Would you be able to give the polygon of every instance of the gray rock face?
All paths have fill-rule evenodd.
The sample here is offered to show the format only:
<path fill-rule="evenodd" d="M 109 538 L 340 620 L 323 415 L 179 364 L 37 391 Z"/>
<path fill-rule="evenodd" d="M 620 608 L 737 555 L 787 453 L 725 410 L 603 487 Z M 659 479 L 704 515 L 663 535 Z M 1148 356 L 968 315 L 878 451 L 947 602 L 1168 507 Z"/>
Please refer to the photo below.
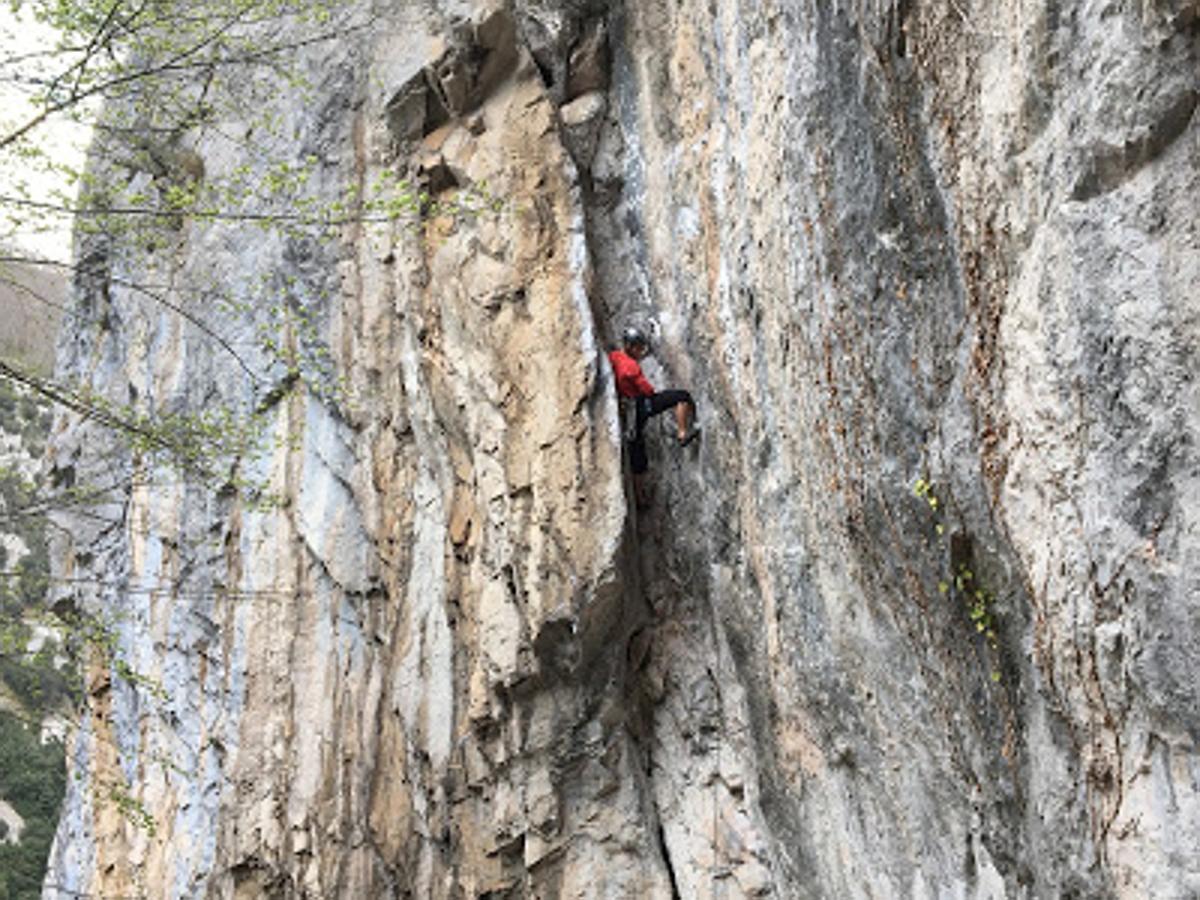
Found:
<path fill-rule="evenodd" d="M 323 346 L 344 389 L 323 397 L 251 344 L 270 316 L 252 302 L 208 320 L 265 377 L 255 386 L 208 336 L 120 285 L 167 261 L 115 245 L 77 303 L 98 325 L 63 339 L 59 365 L 109 395 L 174 408 L 265 405 L 281 440 L 240 463 L 281 499 L 265 509 L 178 479 L 151 489 L 138 477 L 111 495 L 110 516 L 69 519 L 56 564 L 99 585 L 75 601 L 111 613 L 123 658 L 163 687 L 151 693 L 94 664 L 90 708 L 72 751 L 77 775 L 56 845 L 49 896 L 382 897 L 1190 898 L 1200 893 L 1200 635 L 1197 424 L 1200 143 L 1200 6 L 1194 3 L 651 2 L 610 7 L 580 2 L 394 11 L 361 39 L 305 58 L 319 103 L 275 97 L 285 128 L 266 149 L 284 158 L 320 160 L 310 189 L 327 200 L 390 171 L 415 177 L 435 201 L 417 223 L 351 222 L 331 241 L 252 234 L 236 223 L 186 222 L 172 264 L 181 284 L 219 284 L 250 301 L 261 278 L 310 322 L 280 339 Z M 697 396 L 704 437 L 684 451 L 651 422 L 652 506 L 626 506 L 616 401 L 603 349 L 628 321 L 657 334 L 650 380 Z M 92 423 L 64 421 L 54 451 L 60 472 L 114 468 Z M 196 145 L 210 179 L 254 160 L 212 135 Z M 504 202 L 464 218 L 451 205 L 483 185 Z M 117 785 L 154 819 L 152 833 L 105 800 Z M 138 459 L 118 453 L 117 472 L 139 474 Z"/>

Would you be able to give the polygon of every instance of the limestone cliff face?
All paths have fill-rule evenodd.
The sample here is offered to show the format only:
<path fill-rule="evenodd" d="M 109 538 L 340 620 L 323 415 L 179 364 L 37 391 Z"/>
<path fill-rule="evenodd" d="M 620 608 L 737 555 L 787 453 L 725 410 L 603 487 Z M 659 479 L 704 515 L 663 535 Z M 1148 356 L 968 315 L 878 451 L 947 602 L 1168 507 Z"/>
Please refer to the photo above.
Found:
<path fill-rule="evenodd" d="M 114 616 L 118 650 L 163 690 L 146 690 L 96 664 L 47 895 L 182 897 L 1194 897 L 1200 890 L 1200 644 L 1197 411 L 1200 6 L 1190 0 L 1131 3 L 703 2 L 529 2 L 514 7 L 394 4 L 353 40 L 304 57 L 315 100 L 273 94 L 285 127 L 263 139 L 276 156 L 319 160 L 310 190 L 328 199 L 397 171 L 449 203 L 481 187 L 505 202 L 469 218 L 432 210 L 417 223 L 353 223 L 328 242 L 260 233 L 228 222 L 185 223 L 172 258 L 117 244 L 94 252 L 96 277 L 77 286 L 79 308 L 98 324 L 63 339 L 59 366 L 111 396 L 179 410 L 224 402 L 268 409 L 283 440 L 240 464 L 281 498 L 262 507 L 185 481 L 117 490 L 104 514 L 69 520 L 56 565 L 83 585 L 73 602 Z M 628 320 L 651 324 L 658 336 L 654 382 L 689 387 L 700 402 L 703 442 L 682 452 L 652 424 L 653 506 L 640 513 L 626 506 L 617 407 L 602 349 Z M 255 284 L 304 312 L 281 342 L 324 347 L 344 392 L 305 391 L 253 343 L 269 318 Z M 121 285 L 132 275 L 169 270 L 189 303 L 214 284 L 249 301 L 205 316 L 266 382 L 256 385 L 208 334 Z M 87 422 L 63 421 L 54 452 L 59 474 L 137 470 Z M 195 146 L 208 178 L 256 163 L 254 154 L 210 135 Z"/>

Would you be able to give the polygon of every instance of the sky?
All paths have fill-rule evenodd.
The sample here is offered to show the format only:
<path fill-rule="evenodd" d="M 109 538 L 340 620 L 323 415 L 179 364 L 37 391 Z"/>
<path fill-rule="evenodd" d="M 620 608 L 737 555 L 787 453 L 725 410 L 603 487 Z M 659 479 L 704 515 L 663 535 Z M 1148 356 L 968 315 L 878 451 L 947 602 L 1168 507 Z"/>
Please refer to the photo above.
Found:
<path fill-rule="evenodd" d="M 0 136 L 10 134 L 13 128 L 27 121 L 39 111 L 29 98 L 37 88 L 39 77 L 54 70 L 56 59 L 49 52 L 53 50 L 55 34 L 49 27 L 40 25 L 28 16 L 17 17 L 6 3 L 0 1 Z M 64 261 L 70 256 L 69 220 L 62 216 L 24 215 L 14 234 L 10 218 L 11 206 L 0 203 L 0 234 L 7 243 L 20 245 L 23 250 Z M 50 200 L 55 191 L 68 189 L 64 179 L 50 176 L 11 153 L 0 153 L 0 196 L 14 196 L 25 192 L 32 200 Z M 88 138 L 87 129 L 57 118 L 48 120 L 31 133 L 31 140 L 57 160 L 80 168 Z"/>

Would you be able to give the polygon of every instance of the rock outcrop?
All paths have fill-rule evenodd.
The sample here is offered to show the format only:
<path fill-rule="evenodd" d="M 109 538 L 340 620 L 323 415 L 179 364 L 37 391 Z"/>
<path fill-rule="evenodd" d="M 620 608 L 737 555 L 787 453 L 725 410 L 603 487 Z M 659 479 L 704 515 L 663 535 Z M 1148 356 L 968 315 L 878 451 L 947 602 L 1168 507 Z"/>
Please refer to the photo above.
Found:
<path fill-rule="evenodd" d="M 1190 898 L 1200 892 L 1200 637 L 1197 414 L 1200 7 L 1192 0 L 1132 3 L 708 2 L 528 2 L 515 5 L 394 5 L 349 39 L 299 53 L 313 98 L 266 90 L 278 127 L 248 147 L 216 128 L 193 141 L 207 180 L 229 177 L 264 158 L 311 162 L 306 190 L 321 203 L 367 194 L 383 177 L 412 180 L 416 217 L 351 217 L 328 239 L 225 220 L 181 221 L 171 247 L 88 241 L 76 312 L 93 322 L 60 341 L 60 372 L 156 412 L 257 408 L 277 437 L 235 467 L 276 502 L 248 504 L 245 491 L 152 473 L 87 419 L 63 418 L 52 450 L 56 478 L 115 483 L 87 516 L 65 515 L 55 561 L 77 607 L 111 620 L 111 654 L 95 659 L 47 896 L 398 897 Z M 652 439 L 653 505 L 640 513 L 626 504 L 616 400 L 602 350 L 629 320 L 656 332 L 658 385 L 689 387 L 699 400 L 704 439 L 685 451 Z M 126 286 L 168 270 L 195 322 Z M 204 307 L 205 291 L 238 301 Z"/>

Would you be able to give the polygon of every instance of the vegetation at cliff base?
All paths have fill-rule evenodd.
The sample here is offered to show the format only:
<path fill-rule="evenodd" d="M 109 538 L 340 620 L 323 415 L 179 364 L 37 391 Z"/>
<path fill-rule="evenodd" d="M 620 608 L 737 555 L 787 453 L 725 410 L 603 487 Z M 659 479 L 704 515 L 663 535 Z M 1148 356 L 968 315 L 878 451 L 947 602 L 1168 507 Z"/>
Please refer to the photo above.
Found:
<path fill-rule="evenodd" d="M 21 718 L 10 713 L 0 712 L 0 794 L 25 821 L 18 843 L 0 842 L 0 900 L 31 900 L 40 896 L 42 880 L 65 788 L 64 752 L 61 743 L 52 740 L 43 745 L 39 739 L 38 729 Z"/>
<path fill-rule="evenodd" d="M 0 379 L 0 797 L 20 818 L 11 822 L 0 819 L 0 900 L 38 897 L 65 789 L 65 762 L 63 745 L 55 738 L 42 742 L 43 722 L 61 717 L 72 707 L 76 693 L 73 671 L 56 630 L 41 626 L 49 570 L 45 516 L 35 473 L 51 426 L 50 403 L 36 394 Z"/>

